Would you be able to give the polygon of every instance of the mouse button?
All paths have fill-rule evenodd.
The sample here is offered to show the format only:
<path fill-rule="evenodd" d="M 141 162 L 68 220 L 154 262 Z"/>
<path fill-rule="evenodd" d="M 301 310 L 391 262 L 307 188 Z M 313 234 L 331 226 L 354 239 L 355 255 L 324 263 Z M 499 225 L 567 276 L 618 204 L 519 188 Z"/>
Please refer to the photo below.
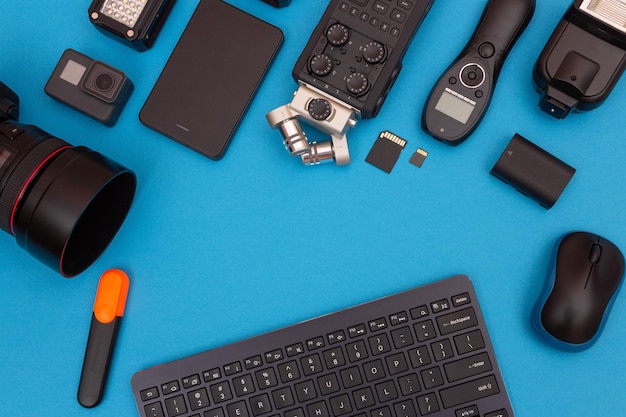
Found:
<path fill-rule="evenodd" d="M 591 247 L 589 254 L 589 261 L 593 264 L 597 264 L 600 260 L 602 253 L 602 246 L 598 243 L 593 243 Z"/>

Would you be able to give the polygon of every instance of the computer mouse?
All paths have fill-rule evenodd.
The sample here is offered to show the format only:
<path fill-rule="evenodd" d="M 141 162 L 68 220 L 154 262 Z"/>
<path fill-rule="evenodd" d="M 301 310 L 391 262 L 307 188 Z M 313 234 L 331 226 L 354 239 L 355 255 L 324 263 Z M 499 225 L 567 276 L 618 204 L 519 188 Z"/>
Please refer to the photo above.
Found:
<path fill-rule="evenodd" d="M 563 236 L 556 241 L 544 286 L 532 312 L 532 320 L 534 327 L 544 341 L 557 348 L 568 351 L 581 351 L 590 347 L 596 342 L 602 331 L 623 280 L 624 270 L 624 258 L 617 246 L 610 241 L 596 234 L 585 232 L 573 232 Z"/>

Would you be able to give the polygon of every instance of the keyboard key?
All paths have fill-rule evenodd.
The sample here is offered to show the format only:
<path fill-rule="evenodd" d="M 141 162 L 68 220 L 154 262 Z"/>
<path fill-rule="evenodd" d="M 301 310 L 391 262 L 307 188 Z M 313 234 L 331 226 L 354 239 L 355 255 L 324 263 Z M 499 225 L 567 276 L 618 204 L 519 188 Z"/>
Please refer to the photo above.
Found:
<path fill-rule="evenodd" d="M 216 403 L 221 403 L 233 399 L 232 392 L 230 386 L 227 381 L 224 381 L 210 386 L 210 390 L 213 402 Z"/>
<path fill-rule="evenodd" d="M 388 401 L 394 400 L 398 398 L 398 394 L 393 381 L 386 381 L 375 386 L 375 387 L 379 403 L 384 403 Z"/>
<path fill-rule="evenodd" d="M 309 376 L 323 371 L 323 368 L 321 360 L 318 354 L 312 354 L 301 359 L 301 363 L 304 375 Z"/>
<path fill-rule="evenodd" d="M 432 320 L 428 319 L 428 320 L 423 321 L 414 325 L 414 329 L 418 340 L 420 342 L 435 338 L 436 336 L 435 328 Z"/>
<path fill-rule="evenodd" d="M 355 342 L 349 343 L 346 347 L 348 357 L 350 362 L 356 362 L 360 360 L 368 358 L 368 353 L 365 344 L 363 340 L 360 340 Z"/>
<path fill-rule="evenodd" d="M 421 416 L 425 416 L 434 413 L 440 410 L 439 404 L 438 404 L 436 396 L 431 393 L 417 397 L 417 401 Z"/>
<path fill-rule="evenodd" d="M 480 417 L 480 414 L 478 408 L 474 405 L 470 405 L 472 406 L 465 407 L 461 409 L 459 409 L 455 411 L 455 416 L 458 417 Z"/>
<path fill-rule="evenodd" d="M 320 401 L 311 404 L 307 406 L 308 414 L 309 416 L 322 417 L 331 417 L 325 402 L 324 401 Z"/>
<path fill-rule="evenodd" d="M 450 382 L 455 382 L 467 378 L 478 375 L 482 373 L 491 371 L 492 367 L 491 362 L 487 353 L 485 352 L 479 354 L 448 363 L 444 365 L 445 372 L 447 377 Z"/>
<path fill-rule="evenodd" d="M 431 343 L 431 347 L 435 361 L 440 361 L 454 357 L 454 353 L 449 339 L 445 339 L 437 342 Z"/>
<path fill-rule="evenodd" d="M 444 384 L 444 380 L 441 371 L 439 367 L 436 367 L 421 371 L 421 376 L 424 383 L 425 389 L 430 389 Z"/>
<path fill-rule="evenodd" d="M 413 404 L 412 400 L 407 400 L 394 404 L 395 416 L 398 417 L 417 417 L 417 413 Z"/>
<path fill-rule="evenodd" d="M 352 412 L 352 407 L 349 399 L 347 393 L 339 396 L 331 398 L 330 401 L 334 416 L 340 416 Z"/>
<path fill-rule="evenodd" d="M 180 386 L 178 381 L 172 381 L 161 385 L 161 390 L 164 395 L 171 394 L 180 391 Z"/>
<path fill-rule="evenodd" d="M 270 399 L 267 394 L 262 394 L 257 396 L 250 398 L 250 404 L 253 416 L 257 417 L 268 413 L 272 411 Z"/>
<path fill-rule="evenodd" d="M 395 375 L 404 372 L 408 370 L 408 365 L 405 356 L 403 352 L 399 352 L 399 353 L 386 357 L 385 360 L 387 364 L 387 368 L 389 371 L 390 375 Z"/>
<path fill-rule="evenodd" d="M 411 318 L 415 320 L 425 317 L 429 315 L 428 307 L 425 305 L 421 305 L 423 306 L 416 307 L 411 309 L 410 312 Z"/>
<path fill-rule="evenodd" d="M 156 386 L 145 390 L 142 390 L 140 394 L 143 401 L 148 401 L 159 397 L 159 393 L 157 388 Z"/>
<path fill-rule="evenodd" d="M 255 392 L 255 389 L 252 378 L 252 375 L 248 374 L 234 379 L 232 380 L 235 392 L 237 396 L 242 396 L 250 394 Z"/>
<path fill-rule="evenodd" d="M 179 395 L 174 397 L 166 399 L 165 404 L 167 412 L 168 417 L 175 417 L 183 414 L 187 412 L 187 407 L 183 395 Z"/>
<path fill-rule="evenodd" d="M 391 346 L 387 334 L 384 333 L 379 335 L 371 337 L 368 339 L 371 351 L 372 351 L 373 355 L 377 355 L 389 352 L 391 350 Z"/>
<path fill-rule="evenodd" d="M 211 409 L 209 410 L 204 412 L 203 417 L 225 417 L 224 410 L 220 407 L 218 408 Z"/>
<path fill-rule="evenodd" d="M 331 349 L 324 352 L 323 355 L 327 370 L 328 369 L 333 369 L 345 365 L 345 360 L 343 352 L 340 346 L 335 348 Z"/>
<path fill-rule="evenodd" d="M 162 403 L 156 402 L 158 403 L 147 404 L 149 405 L 144 406 L 144 411 L 146 416 L 149 417 L 165 417 L 161 404 Z"/>
<path fill-rule="evenodd" d="M 224 374 L 227 376 L 233 375 L 242 371 L 242 367 L 240 362 L 234 362 L 223 366 L 225 367 L 224 368 Z"/>
<path fill-rule="evenodd" d="M 349 389 L 362 384 L 362 380 L 360 371 L 356 366 L 351 368 L 345 369 L 340 372 L 342 383 L 345 389 Z"/>
<path fill-rule="evenodd" d="M 508 417 L 508 413 L 507 413 L 506 409 L 502 409 L 494 412 L 487 413 L 484 417 Z"/>
<path fill-rule="evenodd" d="M 352 338 L 359 337 L 366 334 L 366 328 L 364 324 L 360 324 L 358 325 L 352 326 L 348 328 L 348 332 L 350 337 Z"/>
<path fill-rule="evenodd" d="M 285 351 L 286 349 L 287 356 L 291 357 L 299 354 L 304 353 L 304 345 L 301 343 L 296 343 L 294 344 L 286 347 Z"/>
<path fill-rule="evenodd" d="M 472 307 L 450 313 L 436 318 L 439 330 L 442 335 L 446 335 L 455 332 L 476 326 L 477 322 L 476 316 Z"/>
<path fill-rule="evenodd" d="M 221 373 L 220 368 L 213 368 L 213 369 L 205 371 L 202 373 L 204 381 L 205 382 L 210 382 L 218 379 L 221 378 Z"/>
<path fill-rule="evenodd" d="M 406 312 L 400 312 L 390 316 L 389 319 L 392 326 L 394 326 L 402 324 L 408 322 L 409 320 L 408 316 Z"/>
<path fill-rule="evenodd" d="M 346 340 L 346 336 L 344 331 L 343 330 L 339 330 L 334 332 L 327 335 L 327 339 L 329 344 L 333 344 L 343 342 Z"/>
<path fill-rule="evenodd" d="M 450 309 L 450 307 L 449 303 L 447 299 L 444 299 L 431 303 L 431 309 L 434 314 L 440 313 L 441 312 Z"/>
<path fill-rule="evenodd" d="M 379 360 L 375 360 L 370 362 L 363 364 L 363 368 L 366 380 L 370 382 L 386 377 L 384 370 L 382 362 Z"/>
<path fill-rule="evenodd" d="M 370 331 L 373 332 L 384 329 L 387 327 L 387 323 L 385 318 L 378 318 L 378 319 L 370 321 L 369 324 Z"/>
<path fill-rule="evenodd" d="M 472 381 L 460 384 L 456 386 L 444 389 L 440 391 L 441 398 L 444 408 L 448 408 L 453 407 L 482 398 L 497 394 L 500 392 L 496 379 L 492 374 L 488 376 Z"/>
<path fill-rule="evenodd" d="M 306 344 L 309 351 L 321 348 L 325 346 L 324 339 L 321 335 L 317 337 L 312 339 L 307 340 Z"/>
<path fill-rule="evenodd" d="M 277 409 L 280 409 L 294 405 L 295 401 L 290 387 L 288 386 L 283 388 L 276 390 L 272 392 L 272 397 Z"/>
<path fill-rule="evenodd" d="M 299 402 L 303 403 L 304 402 L 317 398 L 317 394 L 313 380 L 308 380 L 303 382 L 295 384 L 294 388 Z"/>
<path fill-rule="evenodd" d="M 196 375 L 189 376 L 182 379 L 182 384 L 184 389 L 188 389 L 198 385 L 200 385 L 201 381 L 200 382 L 200 377 L 197 373 Z"/>
<path fill-rule="evenodd" d="M 454 307 L 458 307 L 467 304 L 469 304 L 471 301 L 469 294 L 469 293 L 466 292 L 452 297 L 452 304 Z"/>
<path fill-rule="evenodd" d="M 227 417 L 249 417 L 248 409 L 245 401 L 240 401 L 233 403 L 226 406 L 227 413 Z"/>
<path fill-rule="evenodd" d="M 256 355 L 256 356 L 249 358 L 244 361 L 244 365 L 246 370 L 254 369 L 263 365 L 263 360 L 261 356 L 262 355 Z"/>
<path fill-rule="evenodd" d="M 362 409 L 366 408 L 375 404 L 375 400 L 372 391 L 370 387 L 367 387 L 360 389 L 353 392 L 353 398 L 355 402 L 357 409 Z"/>
<path fill-rule="evenodd" d="M 400 349 L 412 345 L 414 341 L 409 327 L 402 327 L 391 332 L 393 342 L 395 349 Z"/>
<path fill-rule="evenodd" d="M 289 362 L 278 365 L 279 374 L 282 382 L 285 383 L 293 381 L 299 379 L 300 375 L 298 367 L 296 361 L 289 361 Z"/>
<path fill-rule="evenodd" d="M 256 381 L 259 389 L 265 389 L 273 387 L 279 384 L 275 372 L 273 368 L 268 368 L 263 370 L 255 372 Z"/>
<path fill-rule="evenodd" d="M 320 390 L 321 395 L 327 395 L 338 391 L 341 389 L 338 382 L 336 374 L 332 373 L 332 374 L 325 375 L 318 378 L 318 383 Z"/>
<path fill-rule="evenodd" d="M 409 350 L 409 355 L 411 363 L 413 368 L 418 368 L 427 365 L 431 363 L 431 359 L 430 355 L 426 346 L 422 346 L 417 348 Z"/>
<path fill-rule="evenodd" d="M 476 350 L 484 348 L 485 346 L 480 330 L 474 330 L 474 331 L 461 335 L 456 336 L 453 338 L 458 352 L 460 355 Z"/>
<path fill-rule="evenodd" d="M 409 396 L 420 391 L 421 391 L 418 375 L 415 373 L 398 378 L 398 382 L 402 395 Z"/>
<path fill-rule="evenodd" d="M 210 404 L 207 392 L 205 388 L 201 388 L 196 390 L 188 392 L 187 394 L 191 410 L 197 410 L 203 408 L 208 407 Z"/>

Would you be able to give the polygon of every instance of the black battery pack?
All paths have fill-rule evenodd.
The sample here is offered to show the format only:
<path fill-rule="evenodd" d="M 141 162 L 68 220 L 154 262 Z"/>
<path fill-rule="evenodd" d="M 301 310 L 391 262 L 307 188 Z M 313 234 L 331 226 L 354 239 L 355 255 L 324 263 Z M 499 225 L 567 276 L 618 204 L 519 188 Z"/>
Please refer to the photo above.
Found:
<path fill-rule="evenodd" d="M 533 199 L 546 209 L 551 208 L 556 202 L 573 176 L 576 170 L 572 167 L 526 139 L 519 134 L 515 134 L 490 172 L 495 177 L 512 186 L 523 194 Z"/>

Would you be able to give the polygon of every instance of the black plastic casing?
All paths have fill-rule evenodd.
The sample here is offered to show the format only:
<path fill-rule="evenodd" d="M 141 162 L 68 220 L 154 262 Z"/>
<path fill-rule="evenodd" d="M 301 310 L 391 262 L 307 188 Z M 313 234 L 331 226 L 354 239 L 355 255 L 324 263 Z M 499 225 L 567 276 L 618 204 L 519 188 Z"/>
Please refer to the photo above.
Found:
<path fill-rule="evenodd" d="M 551 208 L 556 202 L 575 173 L 575 169 L 516 133 L 490 172 L 495 177 L 512 186 L 523 194 L 533 199 L 546 209 Z"/>
<path fill-rule="evenodd" d="M 392 12 L 399 10 L 407 15 L 404 22 L 398 23 L 374 10 L 374 1 L 362 0 L 347 2 L 340 0 L 332 0 L 321 18 L 294 67 L 292 75 L 295 80 L 316 88 L 357 110 L 361 118 L 368 119 L 376 116 L 393 84 L 400 72 L 404 55 L 416 32 L 435 0 L 412 0 L 406 3 L 412 5 L 410 10 L 392 7 L 388 2 L 380 2 Z M 322 77 L 314 75 L 309 67 L 309 62 L 314 56 L 328 52 L 332 47 L 326 37 L 326 32 L 330 26 L 337 23 L 343 25 L 354 35 L 346 46 L 337 47 L 330 55 L 336 63 L 340 61 L 341 65 L 336 65 L 336 75 L 332 74 Z M 345 77 L 354 71 L 363 71 L 370 83 L 366 92 L 357 95 L 349 93 L 345 86 Z M 383 46 L 386 56 L 382 62 L 371 65 L 360 59 L 361 49 L 369 41 L 377 42 Z M 388 31 L 379 30 L 382 23 L 387 23 L 391 26 Z M 399 36 L 392 35 L 393 28 L 401 29 Z M 372 19 L 380 17 L 377 25 L 372 24 Z"/>
<path fill-rule="evenodd" d="M 562 18 L 540 55 L 533 69 L 533 80 L 535 88 L 541 95 L 539 106 L 547 113 L 558 119 L 563 119 L 572 111 L 587 111 L 598 107 L 605 101 L 626 68 L 626 34 L 580 10 L 581 0 L 576 0 Z"/>

